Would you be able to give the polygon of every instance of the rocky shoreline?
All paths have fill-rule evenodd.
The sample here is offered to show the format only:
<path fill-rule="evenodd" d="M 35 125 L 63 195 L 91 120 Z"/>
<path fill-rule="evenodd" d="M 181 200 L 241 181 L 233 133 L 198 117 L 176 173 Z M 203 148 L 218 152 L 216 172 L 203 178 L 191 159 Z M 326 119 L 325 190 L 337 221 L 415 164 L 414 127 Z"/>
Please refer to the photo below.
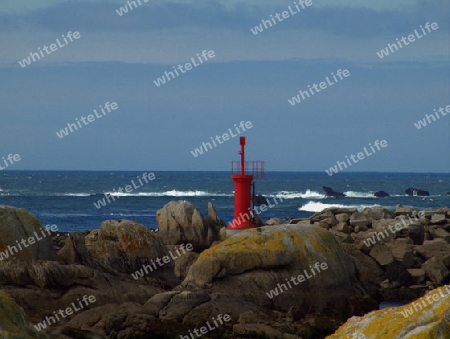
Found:
<path fill-rule="evenodd" d="M 377 324 L 384 318 L 385 327 L 401 339 L 418 326 L 419 320 L 388 321 L 401 313 L 395 308 L 377 311 L 380 303 L 392 301 L 410 303 L 432 290 L 450 283 L 450 208 L 421 211 L 398 205 L 395 212 L 380 208 L 367 208 L 361 211 L 350 208 L 329 208 L 306 219 L 293 219 L 287 224 L 278 219 L 271 219 L 262 227 L 241 232 L 229 238 L 225 237 L 225 224 L 217 215 L 212 204 L 208 204 L 208 214 L 205 218 L 191 202 L 174 200 L 157 212 L 158 233 L 130 220 L 106 220 L 97 230 L 73 233 L 52 232 L 50 236 L 16 252 L 11 248 L 44 229 L 37 219 L 24 210 L 4 205 L 0 206 L 0 332 L 2 338 L 206 338 L 325 338 L 328 334 L 332 338 L 387 338 Z M 426 314 L 417 311 L 420 321 L 437 321 L 435 327 L 422 327 L 422 335 L 438 338 L 436 330 L 450 336 L 450 298 L 446 297 L 428 306 Z M 65 310 L 90 296 L 95 297 L 95 302 L 70 315 L 62 316 Z M 38 331 L 36 326 L 45 320 L 50 326 Z"/>

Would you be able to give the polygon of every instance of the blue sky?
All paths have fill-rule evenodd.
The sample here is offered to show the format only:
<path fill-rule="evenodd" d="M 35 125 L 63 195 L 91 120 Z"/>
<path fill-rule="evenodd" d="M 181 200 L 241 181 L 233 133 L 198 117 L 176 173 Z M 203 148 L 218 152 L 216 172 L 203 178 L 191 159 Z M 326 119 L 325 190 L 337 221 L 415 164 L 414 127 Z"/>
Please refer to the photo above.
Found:
<path fill-rule="evenodd" d="M 103 1 L 3 0 L 0 4 L 0 95 L 2 123 L 0 127 L 0 158 L 11 153 L 22 156 L 10 169 L 125 170 L 229 170 L 231 161 L 238 159 L 238 141 L 235 137 L 197 157 L 192 156 L 191 151 L 242 121 L 252 121 L 253 127 L 247 134 L 247 160 L 265 160 L 267 170 L 294 171 L 323 171 L 378 140 L 386 140 L 389 146 L 350 167 L 347 171 L 450 172 L 450 114 L 418 130 L 413 123 L 433 113 L 433 109 L 450 105 L 450 4 L 446 1 L 374 1 L 342 0 L 312 1 L 313 5 L 257 35 L 249 31 L 264 19 L 286 10 L 295 1 L 149 1 L 120 17 L 115 11 L 127 1 Z M 339 69 L 348 69 L 351 76 L 292 107 L 287 101 L 309 85 L 320 82 Z M 180 63 L 184 64 L 204 50 L 214 50 L 216 57 L 159 87 L 152 82 Z M 106 101 L 118 103 L 118 109 L 61 139 L 55 134 L 77 118 L 86 117 Z M 382 59 L 375 54 L 398 38 L 412 34 L 427 22 L 436 22 L 440 28 Z M 18 62 L 45 45 L 49 46 L 68 32 L 80 31 L 81 38 L 22 69 Z"/>

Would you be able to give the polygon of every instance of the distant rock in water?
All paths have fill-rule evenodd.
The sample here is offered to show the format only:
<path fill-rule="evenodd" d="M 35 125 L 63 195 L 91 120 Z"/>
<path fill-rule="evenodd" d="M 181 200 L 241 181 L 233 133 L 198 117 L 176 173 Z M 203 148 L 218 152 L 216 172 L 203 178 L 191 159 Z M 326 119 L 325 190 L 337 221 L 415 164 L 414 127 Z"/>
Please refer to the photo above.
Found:
<path fill-rule="evenodd" d="M 383 191 L 378 191 L 374 193 L 374 196 L 379 197 L 386 197 L 390 196 L 387 192 Z"/>
<path fill-rule="evenodd" d="M 409 188 L 405 190 L 405 193 L 410 196 L 430 196 L 429 192 L 421 189 L 411 188 Z"/>
<path fill-rule="evenodd" d="M 269 205 L 268 201 L 267 200 L 264 196 L 260 195 L 256 195 L 254 198 L 254 202 L 255 206 L 268 205 Z"/>
<path fill-rule="evenodd" d="M 323 191 L 324 191 L 326 196 L 329 197 L 344 197 L 347 196 L 343 193 L 334 191 L 333 189 L 329 187 L 323 186 Z"/>

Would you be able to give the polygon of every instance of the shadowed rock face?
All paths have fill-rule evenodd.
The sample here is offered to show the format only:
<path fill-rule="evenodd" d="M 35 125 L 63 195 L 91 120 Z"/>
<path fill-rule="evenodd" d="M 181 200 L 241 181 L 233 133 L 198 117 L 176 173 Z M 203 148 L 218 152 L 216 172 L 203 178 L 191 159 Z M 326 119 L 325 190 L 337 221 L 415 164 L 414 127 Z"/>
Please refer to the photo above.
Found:
<path fill-rule="evenodd" d="M 202 289 L 206 288 L 210 291 L 226 293 L 252 302 L 262 307 L 267 307 L 287 311 L 293 306 L 322 312 L 331 315 L 345 318 L 345 310 L 349 297 L 362 297 L 360 286 L 355 277 L 355 267 L 349 257 L 345 255 L 332 234 L 320 227 L 311 225 L 280 225 L 276 227 L 269 226 L 243 231 L 202 252 L 199 258 L 191 267 L 181 287 L 192 289 Z M 271 298 L 266 294 L 281 284 L 286 284 L 288 280 L 310 271 L 310 267 L 317 262 L 325 262 L 328 268 L 296 286 L 291 282 L 291 288 Z"/>
<path fill-rule="evenodd" d="M 43 333 L 39 333 L 33 329 L 28 318 L 23 311 L 13 300 L 9 295 L 2 291 L 0 291 L 0 338 L 5 339 L 17 339 L 21 338 L 40 339 L 50 339 L 50 337 Z M 56 338 L 60 338 L 58 335 Z"/>
<path fill-rule="evenodd" d="M 325 338 L 327 339 L 358 338 L 372 339 L 385 338 L 405 339 L 410 338 L 432 338 L 439 339 L 450 338 L 450 288 L 446 287 L 441 287 L 430 292 L 426 295 L 412 303 L 399 307 L 388 308 L 381 310 L 371 312 L 362 317 L 352 317 L 332 335 Z"/>
<path fill-rule="evenodd" d="M 31 215 L 26 210 L 4 205 L 0 205 L 0 252 L 5 252 L 9 258 L 0 257 L 0 260 L 11 260 L 11 258 L 22 260 L 29 260 L 33 259 L 40 260 L 56 260 L 56 251 L 54 250 L 52 240 L 50 235 L 41 224 L 38 219 Z M 18 243 L 21 244 L 19 248 Z M 25 245 L 21 242 L 24 241 Z"/>
<path fill-rule="evenodd" d="M 329 197 L 344 197 L 347 196 L 343 193 L 334 191 L 333 189 L 329 187 L 323 186 L 323 190 L 326 196 Z"/>

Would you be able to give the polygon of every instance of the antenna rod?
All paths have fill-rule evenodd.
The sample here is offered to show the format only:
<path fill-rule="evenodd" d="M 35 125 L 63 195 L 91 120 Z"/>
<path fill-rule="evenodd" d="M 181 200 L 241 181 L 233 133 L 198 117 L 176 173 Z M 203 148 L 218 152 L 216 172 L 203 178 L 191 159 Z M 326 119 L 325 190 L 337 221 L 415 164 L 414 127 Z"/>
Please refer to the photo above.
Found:
<path fill-rule="evenodd" d="M 244 175 L 245 175 L 245 152 L 244 147 L 246 143 L 246 138 L 244 137 L 240 137 L 240 141 L 241 149 L 240 153 L 241 157 L 241 174 Z"/>

